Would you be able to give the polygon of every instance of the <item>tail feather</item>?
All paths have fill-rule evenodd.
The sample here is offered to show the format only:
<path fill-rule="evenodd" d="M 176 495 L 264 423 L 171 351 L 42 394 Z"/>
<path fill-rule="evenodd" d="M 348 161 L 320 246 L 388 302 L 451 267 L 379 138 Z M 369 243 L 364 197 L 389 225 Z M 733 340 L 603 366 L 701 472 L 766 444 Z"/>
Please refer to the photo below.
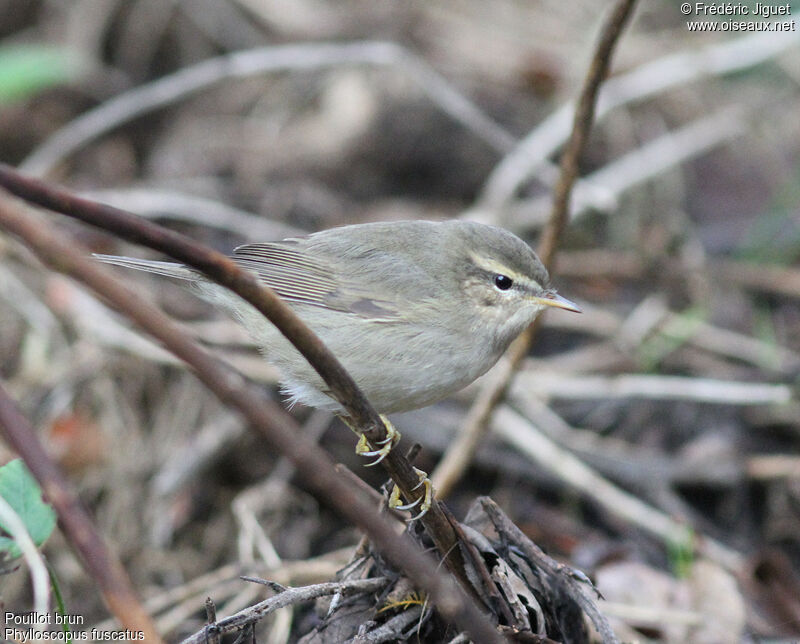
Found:
<path fill-rule="evenodd" d="M 197 281 L 200 277 L 197 272 L 181 264 L 172 262 L 149 260 L 121 256 L 98 254 L 93 254 L 94 258 L 99 261 L 105 263 L 143 271 L 166 276 L 178 279 L 182 279 L 192 281 Z"/>

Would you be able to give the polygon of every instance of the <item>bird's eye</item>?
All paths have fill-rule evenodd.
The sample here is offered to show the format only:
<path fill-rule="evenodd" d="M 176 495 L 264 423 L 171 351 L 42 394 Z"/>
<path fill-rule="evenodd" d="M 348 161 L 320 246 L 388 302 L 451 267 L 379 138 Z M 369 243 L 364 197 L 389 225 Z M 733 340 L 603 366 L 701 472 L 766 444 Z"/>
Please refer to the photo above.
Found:
<path fill-rule="evenodd" d="M 497 288 L 504 291 L 510 289 L 513 284 L 513 280 L 509 277 L 501 274 L 497 274 L 494 278 L 494 283 Z"/>

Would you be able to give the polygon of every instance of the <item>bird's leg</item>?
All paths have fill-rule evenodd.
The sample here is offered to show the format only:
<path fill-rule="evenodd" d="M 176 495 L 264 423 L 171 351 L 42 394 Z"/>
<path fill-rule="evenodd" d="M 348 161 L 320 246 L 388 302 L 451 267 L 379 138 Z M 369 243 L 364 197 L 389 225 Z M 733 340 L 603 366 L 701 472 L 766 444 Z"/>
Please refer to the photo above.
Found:
<path fill-rule="evenodd" d="M 360 436 L 355 450 L 358 455 L 368 457 L 378 457 L 372 462 L 365 466 L 370 467 L 378 464 L 386 457 L 401 437 L 400 433 L 393 425 L 385 415 L 380 416 L 387 429 L 387 438 L 377 443 L 382 446 L 376 450 L 372 449 L 364 434 L 357 431 L 348 417 L 341 415 L 341 419 L 352 431 Z M 402 504 L 400 490 L 395 484 L 390 495 L 389 506 L 394 509 L 404 511 L 419 506 L 419 513 L 412 517 L 409 521 L 418 519 L 428 512 L 433 502 L 433 486 L 426 473 L 414 467 L 419 478 L 419 482 L 412 491 L 424 486 L 425 494 L 409 504 Z"/>
<path fill-rule="evenodd" d="M 424 485 L 425 491 L 424 495 L 412 502 L 407 504 L 401 504 L 401 492 L 398 486 L 394 485 L 388 503 L 389 507 L 398 510 L 409 510 L 419 505 L 419 513 L 409 519 L 411 521 L 419 519 L 429 511 L 433 501 L 433 488 L 432 483 L 424 471 L 414 468 L 414 470 L 419 477 L 419 483 L 411 490 L 415 490 Z"/>
<path fill-rule="evenodd" d="M 375 450 L 372 449 L 365 435 L 356 430 L 351 423 L 348 417 L 341 415 L 340 417 L 345 424 L 360 437 L 355 450 L 358 455 L 365 457 L 378 457 L 370 463 L 366 464 L 366 467 L 371 467 L 381 462 L 402 437 L 385 415 L 380 416 L 385 425 L 387 430 L 387 438 L 376 443 L 381 447 Z"/>

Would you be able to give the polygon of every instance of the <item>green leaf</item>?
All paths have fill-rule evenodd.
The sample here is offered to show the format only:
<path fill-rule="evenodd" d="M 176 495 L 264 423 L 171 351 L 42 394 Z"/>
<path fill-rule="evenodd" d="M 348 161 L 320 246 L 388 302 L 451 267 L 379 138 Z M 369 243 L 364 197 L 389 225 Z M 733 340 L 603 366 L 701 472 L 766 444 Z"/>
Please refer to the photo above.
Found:
<path fill-rule="evenodd" d="M 42 492 L 38 484 L 21 459 L 15 459 L 4 466 L 0 467 L 0 495 L 14 510 L 23 522 L 29 534 L 36 545 L 41 546 L 49 537 L 55 526 L 56 516 L 51 506 L 42 500 Z M 0 555 L 5 554 L 11 558 L 19 557 L 21 553 L 15 542 L 7 537 L 0 537 Z M 0 519 L 0 530 L 8 530 Z"/>
<path fill-rule="evenodd" d="M 76 57 L 65 50 L 43 45 L 26 45 L 22 46 L 8 46 L 0 47 L 0 103 L 26 99 L 50 87 L 66 83 L 74 78 L 79 70 Z"/>

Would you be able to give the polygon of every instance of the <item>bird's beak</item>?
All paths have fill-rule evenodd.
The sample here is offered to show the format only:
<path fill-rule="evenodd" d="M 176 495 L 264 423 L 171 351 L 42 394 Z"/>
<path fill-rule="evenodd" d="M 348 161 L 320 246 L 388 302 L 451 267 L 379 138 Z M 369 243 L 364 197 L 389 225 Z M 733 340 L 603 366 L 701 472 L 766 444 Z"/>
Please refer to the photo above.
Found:
<path fill-rule="evenodd" d="M 575 303 L 559 295 L 553 291 L 547 291 L 544 296 L 533 298 L 533 300 L 542 305 L 579 313 L 583 312 Z"/>

